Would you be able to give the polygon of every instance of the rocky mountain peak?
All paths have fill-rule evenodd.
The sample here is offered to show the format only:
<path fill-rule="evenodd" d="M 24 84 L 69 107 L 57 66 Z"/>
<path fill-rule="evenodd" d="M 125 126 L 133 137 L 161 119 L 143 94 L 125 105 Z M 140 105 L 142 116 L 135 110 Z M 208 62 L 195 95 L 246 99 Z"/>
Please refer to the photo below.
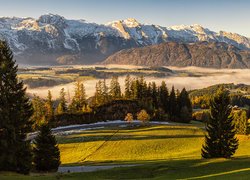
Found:
<path fill-rule="evenodd" d="M 40 16 L 37 21 L 40 23 L 44 24 L 48 24 L 55 25 L 60 27 L 64 27 L 66 24 L 66 19 L 62 16 L 55 14 L 46 14 L 41 16 Z"/>
<path fill-rule="evenodd" d="M 127 27 L 136 27 L 140 26 L 140 24 L 136 19 L 132 18 L 128 18 L 122 21 Z"/>

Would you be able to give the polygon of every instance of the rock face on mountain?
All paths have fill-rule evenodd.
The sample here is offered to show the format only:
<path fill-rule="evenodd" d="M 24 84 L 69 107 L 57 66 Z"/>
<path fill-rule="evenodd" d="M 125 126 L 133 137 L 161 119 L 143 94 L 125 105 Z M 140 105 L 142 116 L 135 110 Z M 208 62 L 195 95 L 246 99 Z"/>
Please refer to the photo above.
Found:
<path fill-rule="evenodd" d="M 106 64 L 125 64 L 134 65 L 157 66 L 193 66 L 215 68 L 250 68 L 250 51 L 246 50 L 241 50 L 231 45 L 225 43 L 211 42 L 200 42 L 187 44 L 181 43 L 172 42 L 162 43 L 163 44 L 149 46 L 140 48 L 134 48 L 120 51 L 112 55 L 106 59 L 103 63 Z"/>
<path fill-rule="evenodd" d="M 8 41 L 13 51 L 18 62 L 26 64 L 54 64 L 61 63 L 70 64 L 74 63 L 86 64 L 99 62 L 114 53 L 123 49 L 127 49 L 137 47 L 142 47 L 167 42 L 175 42 L 190 43 L 203 41 L 214 42 L 224 42 L 240 49 L 250 49 L 250 39 L 240 35 L 221 31 L 218 33 L 212 31 L 199 25 L 163 27 L 163 26 L 142 24 L 131 18 L 125 20 L 115 21 L 104 25 L 86 22 L 85 20 L 70 20 L 58 15 L 48 14 L 42 16 L 37 19 L 31 18 L 14 18 L 4 17 L 0 18 L 0 38 Z"/>

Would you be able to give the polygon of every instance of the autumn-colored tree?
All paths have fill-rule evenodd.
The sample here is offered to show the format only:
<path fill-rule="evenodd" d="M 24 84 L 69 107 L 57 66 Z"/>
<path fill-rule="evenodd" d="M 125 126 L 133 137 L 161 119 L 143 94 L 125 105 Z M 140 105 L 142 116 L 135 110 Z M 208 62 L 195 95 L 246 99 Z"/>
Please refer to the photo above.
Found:
<path fill-rule="evenodd" d="M 143 121 L 141 122 L 145 125 L 150 119 L 150 116 L 147 112 L 146 110 L 142 109 L 141 111 L 137 113 L 137 119 L 141 121 Z"/>
<path fill-rule="evenodd" d="M 127 113 L 127 114 L 124 120 L 128 122 L 128 123 L 132 123 L 134 118 L 133 117 L 132 113 Z"/>

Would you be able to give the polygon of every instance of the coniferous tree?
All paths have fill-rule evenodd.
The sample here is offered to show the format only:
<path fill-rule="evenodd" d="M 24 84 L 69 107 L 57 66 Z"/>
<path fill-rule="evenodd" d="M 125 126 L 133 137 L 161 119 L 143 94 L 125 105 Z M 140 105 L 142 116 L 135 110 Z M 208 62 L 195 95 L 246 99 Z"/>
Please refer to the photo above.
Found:
<path fill-rule="evenodd" d="M 106 79 L 104 79 L 102 83 L 102 98 L 103 102 L 102 103 L 104 104 L 110 101 L 109 92 L 108 94 L 109 90 L 109 89 L 106 83 Z"/>
<path fill-rule="evenodd" d="M 176 114 L 179 114 L 179 120 L 177 121 L 187 123 L 191 121 L 192 119 L 192 104 L 190 99 L 188 93 L 184 87 L 178 97 L 177 101 L 178 105 L 178 113 Z"/>
<path fill-rule="evenodd" d="M 134 99 L 138 99 L 138 81 L 134 79 L 133 80 L 131 83 L 131 98 Z"/>
<path fill-rule="evenodd" d="M 65 99 L 66 94 L 64 90 L 64 88 L 62 88 L 60 92 L 59 104 L 58 105 L 57 110 L 57 114 L 62 114 L 66 112 L 67 110 L 66 97 Z"/>
<path fill-rule="evenodd" d="M 81 83 L 80 88 L 80 107 L 81 109 L 85 108 L 85 107 L 87 104 L 86 98 L 86 94 L 85 87 L 83 83 Z"/>
<path fill-rule="evenodd" d="M 201 154 L 203 158 L 216 158 L 221 157 L 228 158 L 232 156 L 234 154 L 238 147 L 238 141 L 234 134 L 236 134 L 235 129 L 233 122 L 233 118 L 231 113 L 232 109 L 231 105 L 230 104 L 229 92 L 223 89 L 219 89 L 216 94 L 212 99 L 210 103 L 210 118 L 206 126 L 207 134 L 205 137 L 205 143 L 202 148 L 202 154 Z"/>
<path fill-rule="evenodd" d="M 70 108 L 72 112 L 82 112 L 83 108 L 87 105 L 86 100 L 86 96 L 84 84 L 78 81 L 75 84 L 75 89 L 74 96 L 72 100 L 72 103 L 70 104 Z"/>
<path fill-rule="evenodd" d="M 45 101 L 38 96 L 36 95 L 34 95 L 34 96 L 31 102 L 32 102 L 33 111 L 34 111 L 32 116 L 31 118 L 34 123 L 33 124 L 32 128 L 33 130 L 37 130 L 38 126 L 39 128 L 41 124 L 45 122 L 45 113 L 46 115 Z"/>
<path fill-rule="evenodd" d="M 96 88 L 94 98 L 94 102 L 95 106 L 98 106 L 102 104 L 102 83 L 100 79 L 96 84 Z"/>
<path fill-rule="evenodd" d="M 117 99 L 121 98 L 121 88 L 119 83 L 118 78 L 119 77 L 115 76 L 113 77 L 112 78 L 110 84 L 110 89 L 109 87 L 110 91 L 109 89 L 109 94 L 112 99 Z"/>
<path fill-rule="evenodd" d="M 23 82 L 18 81 L 17 74 L 18 67 L 15 64 L 12 53 L 9 47 L 6 42 L 0 41 L 0 171 L 15 171 L 26 174 L 30 172 L 29 171 L 31 166 L 31 159 L 30 142 L 25 140 L 26 138 L 26 134 L 30 132 L 32 123 L 31 124 L 30 118 L 32 115 L 32 107 L 27 96 L 25 94 L 25 90 L 26 90 L 23 86 Z"/>
<path fill-rule="evenodd" d="M 161 85 L 159 89 L 159 103 L 163 110 L 167 113 L 168 113 L 169 107 L 169 95 L 167 87 L 165 81 L 162 81 Z"/>
<path fill-rule="evenodd" d="M 128 74 L 125 79 L 125 90 L 124 95 L 126 99 L 130 99 L 131 97 L 131 93 L 132 95 L 131 90 L 131 78 L 129 74 Z"/>
<path fill-rule="evenodd" d="M 45 120 L 48 122 L 52 122 L 54 119 L 54 109 L 53 104 L 52 95 L 50 91 L 49 89 L 47 97 L 45 101 Z"/>
<path fill-rule="evenodd" d="M 38 135 L 35 139 L 34 144 L 35 146 L 33 150 L 34 154 L 34 164 L 37 171 L 42 171 L 47 172 L 54 171 L 56 172 L 60 164 L 60 152 L 55 138 L 52 134 L 51 130 L 48 123 L 44 123 L 40 128 L 39 134 Z"/>
<path fill-rule="evenodd" d="M 176 114 L 177 108 L 177 101 L 175 91 L 175 89 L 173 85 L 169 98 L 169 108 L 168 112 L 169 114 L 170 120 L 175 120 L 176 116 L 177 112 Z"/>
<path fill-rule="evenodd" d="M 152 82 L 152 94 L 151 95 L 153 108 L 156 109 L 158 108 L 158 94 L 157 87 L 155 82 Z"/>
<path fill-rule="evenodd" d="M 233 122 L 235 126 L 235 130 L 237 134 L 241 134 L 246 135 L 248 132 L 248 123 L 247 114 L 245 110 L 239 110 L 233 113 L 235 115 L 233 116 L 234 118 Z"/>
<path fill-rule="evenodd" d="M 148 88 L 147 83 L 145 80 L 142 85 L 142 94 L 143 98 L 142 96 L 143 101 L 147 99 L 148 97 L 147 98 Z"/>

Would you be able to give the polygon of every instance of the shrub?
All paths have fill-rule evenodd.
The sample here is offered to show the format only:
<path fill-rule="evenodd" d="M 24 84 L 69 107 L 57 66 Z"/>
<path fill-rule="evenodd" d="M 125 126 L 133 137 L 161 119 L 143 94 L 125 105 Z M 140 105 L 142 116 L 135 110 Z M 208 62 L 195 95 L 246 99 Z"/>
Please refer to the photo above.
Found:
<path fill-rule="evenodd" d="M 137 114 L 137 119 L 143 122 L 143 124 L 144 124 L 150 120 L 150 116 L 147 112 L 147 111 L 143 109 L 144 110 L 142 110 L 138 113 Z"/>
<path fill-rule="evenodd" d="M 133 121 L 133 115 L 130 113 L 128 113 L 125 118 L 124 120 L 128 122 L 128 123 L 132 123 Z"/>

